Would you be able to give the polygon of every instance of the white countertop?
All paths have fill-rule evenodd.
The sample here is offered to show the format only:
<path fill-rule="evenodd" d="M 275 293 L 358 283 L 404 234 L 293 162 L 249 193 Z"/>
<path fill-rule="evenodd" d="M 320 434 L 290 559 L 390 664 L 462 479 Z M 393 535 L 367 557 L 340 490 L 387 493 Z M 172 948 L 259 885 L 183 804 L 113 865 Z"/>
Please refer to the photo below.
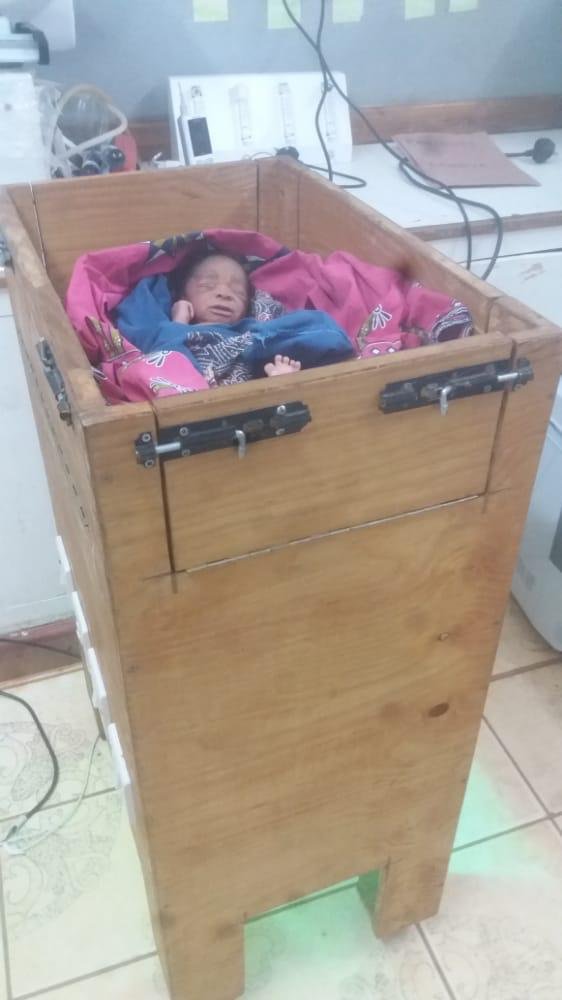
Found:
<path fill-rule="evenodd" d="M 458 209 L 450 202 L 419 189 L 405 179 L 396 162 L 380 144 L 355 146 L 352 163 L 334 164 L 335 168 L 357 175 L 367 181 L 367 188 L 351 191 L 355 196 L 405 228 L 463 222 Z M 540 181 L 540 186 L 460 188 L 456 189 L 460 195 L 487 203 L 496 209 L 502 217 L 562 210 L 562 129 L 499 134 L 493 137 L 501 149 L 510 152 L 532 148 L 536 139 L 548 135 L 555 143 L 558 149 L 546 164 L 536 164 L 530 157 L 515 160 L 521 168 Z M 503 252 L 507 254 L 562 248 L 562 227 L 545 227 L 540 229 L 505 233 Z M 442 241 L 437 245 L 455 259 L 461 260 L 466 252 L 464 238 Z M 477 236 L 474 241 L 475 259 L 485 259 L 492 251 L 494 240 L 492 236 Z M 470 219 L 486 219 L 490 216 L 477 209 L 467 208 Z"/>
<path fill-rule="evenodd" d="M 355 146 L 352 163 L 347 165 L 347 171 L 367 180 L 368 187 L 352 192 L 360 199 L 372 205 L 404 227 L 450 223 L 459 221 L 459 211 L 450 202 L 425 192 L 406 181 L 396 162 L 380 144 Z M 562 210 L 562 129 L 539 132 L 510 133 L 492 137 L 498 146 L 507 153 L 531 148 L 538 137 L 547 136 L 555 142 L 557 150 L 546 164 L 537 164 L 530 158 L 516 159 L 517 165 L 540 182 L 541 187 L 485 187 L 456 189 L 460 195 L 491 204 L 502 216 Z M 479 210 L 468 208 L 469 218 L 486 218 Z"/>

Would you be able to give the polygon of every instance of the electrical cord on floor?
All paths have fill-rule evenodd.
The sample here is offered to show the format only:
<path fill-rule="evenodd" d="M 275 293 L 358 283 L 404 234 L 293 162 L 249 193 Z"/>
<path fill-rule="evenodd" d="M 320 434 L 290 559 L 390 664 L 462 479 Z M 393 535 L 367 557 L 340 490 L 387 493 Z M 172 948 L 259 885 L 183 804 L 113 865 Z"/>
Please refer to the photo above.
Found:
<path fill-rule="evenodd" d="M 3 842 L 3 846 L 22 829 L 33 816 L 41 810 L 54 794 L 59 781 L 60 771 L 58 760 L 48 737 L 33 707 L 21 697 L 0 689 L 0 696 L 22 705 L 30 715 L 36 727 L 48 753 L 52 764 L 52 779 L 46 792 L 40 799 L 8 832 Z"/>
<path fill-rule="evenodd" d="M 92 747 L 89 756 L 85 779 L 80 795 L 76 798 L 70 810 L 62 819 L 51 828 L 38 836 L 22 837 L 16 835 L 16 831 L 19 835 L 24 824 L 12 829 L 1 844 L 8 853 L 16 855 L 24 854 L 33 849 L 56 833 L 70 822 L 78 811 L 86 795 L 90 779 L 96 749 L 101 738 L 98 733 Z M 38 811 L 36 807 L 30 815 Z"/>
<path fill-rule="evenodd" d="M 503 227 L 501 218 L 492 206 L 461 197 L 449 186 L 444 184 L 411 163 L 406 156 L 400 155 L 378 131 L 358 106 L 348 96 L 338 83 L 325 57 L 322 46 L 322 30 L 315 40 L 296 16 L 291 9 L 288 0 L 282 0 L 285 11 L 290 19 L 314 50 L 319 60 L 324 80 L 328 80 L 331 85 L 345 102 L 359 117 L 373 136 L 394 159 L 408 168 L 409 173 L 403 172 L 413 183 L 412 173 L 427 185 L 426 190 L 452 201 L 460 211 L 463 220 L 467 245 L 467 271 L 472 269 L 472 235 L 470 223 L 465 205 L 477 207 L 489 213 L 496 223 L 497 236 L 495 249 L 485 274 L 487 278 L 495 266 L 499 256 L 503 239 Z M 326 0 L 321 0 L 321 22 L 323 30 L 326 8 Z M 418 182 L 417 186 L 424 186 Z"/>

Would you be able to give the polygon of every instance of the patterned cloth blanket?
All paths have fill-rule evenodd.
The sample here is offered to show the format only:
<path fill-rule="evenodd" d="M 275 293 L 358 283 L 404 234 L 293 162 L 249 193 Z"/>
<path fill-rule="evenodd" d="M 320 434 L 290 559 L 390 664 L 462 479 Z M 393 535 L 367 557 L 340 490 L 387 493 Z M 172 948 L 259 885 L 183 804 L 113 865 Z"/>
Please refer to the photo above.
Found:
<path fill-rule="evenodd" d="M 413 283 L 395 271 L 370 265 L 345 252 L 334 252 L 324 259 L 316 254 L 289 250 L 270 238 L 254 232 L 231 230 L 212 230 L 168 238 L 157 243 L 143 243 L 89 253 L 78 259 L 66 295 L 66 309 L 109 402 L 137 401 L 210 388 L 196 357 L 176 347 L 146 352 L 138 349 L 117 326 L 117 308 L 143 279 L 169 274 L 184 262 L 190 254 L 200 253 L 202 240 L 210 248 L 244 257 L 254 291 L 251 316 L 260 323 L 297 310 L 319 310 L 328 314 L 350 339 L 356 356 L 367 357 L 469 335 L 472 331 L 471 315 L 462 304 L 442 294 Z"/>

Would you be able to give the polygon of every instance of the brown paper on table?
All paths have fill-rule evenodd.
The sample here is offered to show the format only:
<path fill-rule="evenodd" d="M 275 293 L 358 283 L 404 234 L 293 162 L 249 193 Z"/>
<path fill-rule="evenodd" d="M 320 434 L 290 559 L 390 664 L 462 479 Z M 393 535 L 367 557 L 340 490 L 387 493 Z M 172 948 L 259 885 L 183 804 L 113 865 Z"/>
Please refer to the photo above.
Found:
<path fill-rule="evenodd" d="M 485 131 L 466 134 L 446 133 L 424 133 L 396 134 L 393 139 L 411 162 L 433 178 L 451 187 L 501 186 L 540 186 L 540 182 L 523 171 L 508 158 L 495 144 Z"/>

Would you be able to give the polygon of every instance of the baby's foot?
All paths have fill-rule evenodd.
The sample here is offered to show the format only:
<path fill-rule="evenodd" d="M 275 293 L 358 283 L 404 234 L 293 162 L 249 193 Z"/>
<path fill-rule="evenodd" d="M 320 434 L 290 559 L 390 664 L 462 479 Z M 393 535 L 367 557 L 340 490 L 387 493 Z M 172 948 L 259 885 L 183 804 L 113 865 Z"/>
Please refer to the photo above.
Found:
<path fill-rule="evenodd" d="M 301 370 L 301 362 L 293 360 L 286 356 L 276 355 L 273 362 L 265 365 L 265 372 L 268 377 L 277 376 L 297 372 Z"/>

